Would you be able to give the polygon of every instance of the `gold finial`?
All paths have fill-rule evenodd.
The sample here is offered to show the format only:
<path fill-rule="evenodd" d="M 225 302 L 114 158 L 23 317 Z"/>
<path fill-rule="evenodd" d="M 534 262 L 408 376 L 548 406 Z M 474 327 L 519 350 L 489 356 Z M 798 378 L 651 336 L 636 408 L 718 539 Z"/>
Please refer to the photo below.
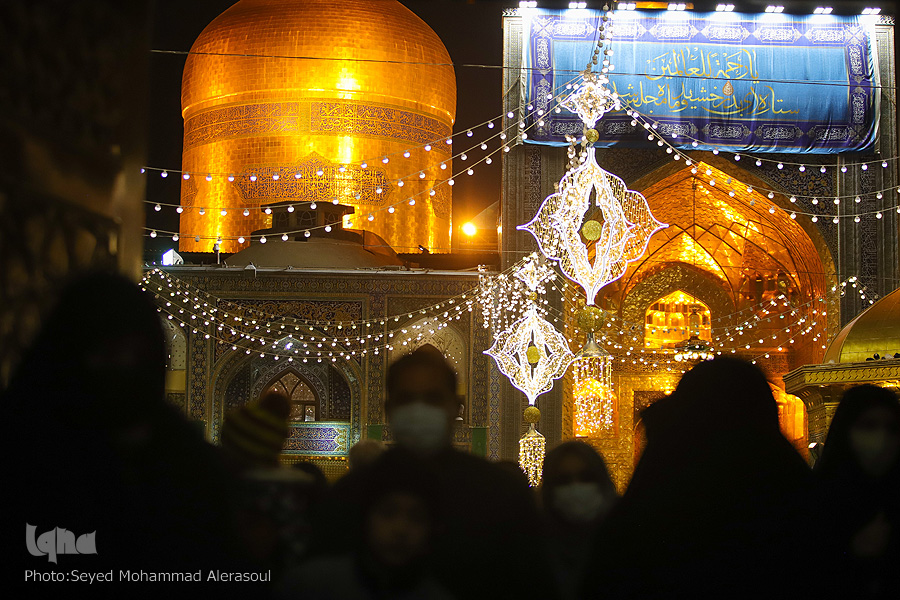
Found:
<path fill-rule="evenodd" d="M 540 419 L 541 414 L 539 409 L 534 406 L 528 406 L 524 412 L 524 417 L 525 421 L 531 424 L 536 424 Z"/>

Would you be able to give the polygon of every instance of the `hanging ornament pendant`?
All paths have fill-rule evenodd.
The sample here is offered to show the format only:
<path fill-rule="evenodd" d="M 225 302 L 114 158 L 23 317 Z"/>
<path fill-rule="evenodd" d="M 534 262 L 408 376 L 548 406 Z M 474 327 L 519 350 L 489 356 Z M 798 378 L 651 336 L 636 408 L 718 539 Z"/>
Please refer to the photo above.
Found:
<path fill-rule="evenodd" d="M 567 344 L 565 337 L 548 322 L 539 315 L 536 307 L 532 305 L 526 312 L 524 317 L 515 322 L 507 329 L 496 335 L 494 344 L 484 352 L 494 358 L 498 367 L 516 388 L 524 392 L 528 398 L 529 404 L 533 405 L 537 397 L 552 388 L 553 380 L 562 377 L 574 357 Z"/>
<path fill-rule="evenodd" d="M 563 273 L 584 288 L 588 304 L 592 305 L 597 294 L 602 287 L 622 276 L 629 262 L 636 260 L 643 254 L 652 234 L 667 226 L 653 217 L 646 200 L 640 193 L 629 190 L 620 178 L 602 169 L 596 162 L 595 148 L 587 147 L 581 165 L 567 172 L 560 181 L 558 192 L 547 197 L 532 220 L 517 229 L 529 231 L 536 239 L 543 254 L 549 259 L 557 261 Z"/>
<path fill-rule="evenodd" d="M 535 424 L 540 420 L 540 412 L 535 406 L 529 406 L 524 413 L 524 418 L 529 424 L 529 429 L 519 441 L 519 466 L 527 476 L 530 487 L 537 487 L 541 485 L 543 465 L 546 447 L 546 441 L 543 435 L 535 429 Z"/>

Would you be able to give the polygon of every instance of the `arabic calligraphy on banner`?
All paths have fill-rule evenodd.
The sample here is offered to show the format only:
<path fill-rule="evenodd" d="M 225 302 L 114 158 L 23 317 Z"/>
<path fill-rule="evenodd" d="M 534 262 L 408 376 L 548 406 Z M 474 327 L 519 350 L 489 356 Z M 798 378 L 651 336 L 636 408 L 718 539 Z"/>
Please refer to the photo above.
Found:
<path fill-rule="evenodd" d="M 658 123 L 658 129 L 677 146 L 692 148 L 691 140 L 699 140 L 698 148 L 756 152 L 801 152 L 830 153 L 865 150 L 873 145 L 877 133 L 879 100 L 873 26 L 857 16 L 657 12 L 630 11 L 617 13 L 613 20 L 613 70 L 609 85 L 627 105 Z M 589 61 L 596 43 L 600 12 L 587 10 L 569 11 L 533 10 L 524 13 L 526 82 L 526 101 L 545 114 L 531 118 L 527 143 L 565 145 L 565 135 L 581 135 L 584 126 L 578 116 L 566 110 L 556 113 L 553 99 L 566 91 L 566 85 L 575 82 Z M 635 145 L 644 139 L 624 110 L 607 114 L 597 125 L 600 138 L 594 146 Z"/>

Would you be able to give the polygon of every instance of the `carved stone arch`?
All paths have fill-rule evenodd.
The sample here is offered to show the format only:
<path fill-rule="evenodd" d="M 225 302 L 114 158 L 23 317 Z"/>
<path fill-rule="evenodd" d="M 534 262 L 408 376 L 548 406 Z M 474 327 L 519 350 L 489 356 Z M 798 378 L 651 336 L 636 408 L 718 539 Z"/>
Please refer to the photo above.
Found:
<path fill-rule="evenodd" d="M 267 368 L 261 369 L 256 375 L 250 391 L 250 398 L 256 398 L 260 396 L 266 387 L 289 371 L 296 371 L 310 386 L 320 401 L 321 409 L 325 415 L 323 419 L 327 419 L 327 407 L 323 401 L 328 395 L 327 383 L 321 379 L 321 374 L 310 368 L 308 364 L 301 361 L 288 361 L 283 358 L 277 361 L 270 360 Z"/>
<path fill-rule="evenodd" d="M 223 399 L 227 388 L 232 379 L 244 367 L 253 364 L 258 358 L 258 354 L 248 354 L 240 350 L 227 352 L 215 365 L 211 374 L 213 385 L 213 421 L 210 434 L 214 442 L 218 442 L 218 431 L 224 415 Z M 363 402 L 362 371 L 357 361 L 340 358 L 336 362 L 330 363 L 346 382 L 350 390 L 350 419 L 351 425 L 350 446 L 361 438 L 361 409 Z M 302 371 L 303 361 L 296 359 L 288 362 L 286 352 L 276 361 L 269 357 L 265 368 L 257 372 L 249 387 L 248 399 L 257 398 L 265 383 L 277 373 L 293 366 L 298 368 L 309 379 L 321 383 L 321 376 L 306 370 Z M 327 385 L 322 384 L 314 390 L 322 397 L 327 396 Z M 325 335 L 320 330 L 308 333 L 318 336 Z M 322 417 L 329 418 L 326 412 Z"/>
<path fill-rule="evenodd" d="M 428 326 L 428 318 L 424 318 L 407 323 L 403 328 L 406 332 L 395 336 L 392 343 L 392 349 L 389 353 L 389 363 L 402 356 L 428 344 L 436 349 L 445 357 L 456 372 L 459 385 L 464 388 L 466 384 L 468 375 L 468 357 L 467 346 L 461 333 L 451 325 L 447 325 L 439 329 L 432 325 Z M 464 389 L 457 392 L 465 392 Z"/>
<path fill-rule="evenodd" d="M 659 299 L 675 291 L 682 291 L 697 298 L 709 307 L 712 318 L 719 328 L 729 323 L 718 320 L 724 316 L 733 314 L 736 310 L 733 300 L 726 290 L 723 282 L 699 268 L 685 264 L 675 264 L 658 271 L 644 278 L 632 288 L 624 300 L 621 310 L 621 318 L 625 323 L 636 325 L 634 333 L 637 338 L 636 346 L 644 346 L 644 317 L 648 308 Z"/>

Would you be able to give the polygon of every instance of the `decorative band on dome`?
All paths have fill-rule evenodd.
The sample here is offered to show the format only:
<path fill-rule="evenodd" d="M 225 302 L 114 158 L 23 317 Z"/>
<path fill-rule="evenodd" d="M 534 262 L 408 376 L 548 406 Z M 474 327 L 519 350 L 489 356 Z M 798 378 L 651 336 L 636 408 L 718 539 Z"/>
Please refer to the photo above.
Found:
<path fill-rule="evenodd" d="M 217 141 L 265 135 L 294 135 L 298 134 L 343 135 L 384 138 L 420 145 L 448 137 L 452 134 L 451 126 L 427 115 L 386 105 L 368 104 L 334 100 L 305 100 L 301 101 L 237 105 L 209 109 L 185 120 L 184 150 Z M 449 154 L 449 149 L 437 145 L 436 150 Z"/>

